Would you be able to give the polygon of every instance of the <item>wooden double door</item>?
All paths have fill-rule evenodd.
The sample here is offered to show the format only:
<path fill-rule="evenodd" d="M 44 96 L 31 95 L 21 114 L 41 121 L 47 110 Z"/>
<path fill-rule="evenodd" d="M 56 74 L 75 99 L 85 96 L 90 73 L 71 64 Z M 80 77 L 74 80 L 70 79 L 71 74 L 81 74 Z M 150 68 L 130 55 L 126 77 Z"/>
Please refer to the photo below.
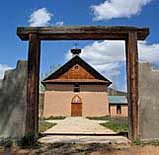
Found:
<path fill-rule="evenodd" d="M 82 116 L 82 103 L 71 103 L 71 116 Z"/>

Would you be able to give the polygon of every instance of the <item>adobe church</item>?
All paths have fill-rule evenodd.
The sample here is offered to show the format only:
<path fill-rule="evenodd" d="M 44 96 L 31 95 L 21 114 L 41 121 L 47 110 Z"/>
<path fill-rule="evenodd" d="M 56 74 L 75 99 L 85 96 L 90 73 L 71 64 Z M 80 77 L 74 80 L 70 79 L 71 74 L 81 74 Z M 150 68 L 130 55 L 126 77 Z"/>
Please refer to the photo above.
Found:
<path fill-rule="evenodd" d="M 45 87 L 44 108 L 44 112 L 43 117 L 57 116 L 104 116 L 109 115 L 108 91 L 107 89 L 111 82 L 106 78 L 98 72 L 86 62 L 82 59 L 80 58 L 79 54 L 81 53 L 81 49 L 71 49 L 71 51 L 73 55 L 72 59 L 70 60 L 56 71 L 43 80 L 42 82 Z"/>

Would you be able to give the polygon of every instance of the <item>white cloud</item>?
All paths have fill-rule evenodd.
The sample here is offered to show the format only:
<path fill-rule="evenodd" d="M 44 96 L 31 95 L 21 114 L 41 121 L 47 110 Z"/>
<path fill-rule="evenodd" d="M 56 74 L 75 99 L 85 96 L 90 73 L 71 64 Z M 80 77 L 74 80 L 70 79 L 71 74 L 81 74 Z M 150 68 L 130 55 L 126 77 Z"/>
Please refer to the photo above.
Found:
<path fill-rule="evenodd" d="M 101 41 L 96 41 L 86 46 L 82 49 L 81 57 L 94 67 L 96 69 L 100 72 L 104 74 L 108 77 L 114 76 L 120 74 L 119 67 L 120 69 L 120 63 L 124 61 L 125 60 L 124 51 L 124 41 L 105 41 L 99 42 Z M 66 58 L 67 60 L 71 58 L 72 55 L 69 51 L 66 55 Z"/>
<path fill-rule="evenodd" d="M 93 12 L 94 16 L 93 20 L 99 21 L 102 20 L 108 20 L 114 18 L 126 18 L 124 17 L 128 18 L 134 15 L 139 14 L 142 10 L 142 8 L 150 2 L 153 0 L 104 0 L 106 1 L 98 5 L 92 5 L 91 8 Z"/>
<path fill-rule="evenodd" d="M 113 81 L 114 85 L 120 86 L 120 89 L 126 91 L 126 74 L 124 78 L 124 74 L 121 67 L 125 66 L 125 45 L 124 41 L 96 41 L 91 44 L 89 44 L 82 49 L 81 57 L 98 71 L 104 75 L 106 77 Z M 139 61 L 143 61 L 153 63 L 159 62 L 159 43 L 153 44 L 149 44 L 145 41 L 139 41 L 138 44 Z M 68 60 L 72 57 L 71 51 L 67 52 L 65 56 L 67 61 Z M 121 85 L 121 80 L 122 82 L 122 86 L 119 85 Z"/>
<path fill-rule="evenodd" d="M 41 8 L 39 9 L 34 11 L 30 16 L 29 20 L 30 26 L 46 26 L 50 25 L 51 17 L 52 19 L 53 14 L 49 12 L 46 8 Z"/>
<path fill-rule="evenodd" d="M 111 78 L 112 78 L 120 74 L 121 68 L 125 62 L 125 45 L 124 41 L 96 41 L 86 46 L 82 49 L 81 57 L 94 67 L 96 69 L 100 72 L 104 74 L 106 77 Z M 149 44 L 145 41 L 139 41 L 138 44 L 139 57 L 139 61 L 144 61 L 153 63 L 154 62 L 159 62 L 159 43 L 157 44 Z M 72 56 L 70 52 L 67 52 L 66 54 L 66 58 L 67 60 L 71 58 Z"/>
<path fill-rule="evenodd" d="M 159 43 L 149 44 L 148 45 L 146 41 L 141 41 L 138 43 L 139 59 L 140 61 L 144 61 L 153 63 L 154 62 L 159 62 Z"/>
<path fill-rule="evenodd" d="M 12 69 L 12 68 L 6 65 L 2 64 L 0 64 L 0 79 L 3 79 L 5 71 L 7 70 Z"/>
<path fill-rule="evenodd" d="M 59 21 L 54 24 L 57 26 L 63 26 L 64 24 L 64 22 L 63 21 Z"/>

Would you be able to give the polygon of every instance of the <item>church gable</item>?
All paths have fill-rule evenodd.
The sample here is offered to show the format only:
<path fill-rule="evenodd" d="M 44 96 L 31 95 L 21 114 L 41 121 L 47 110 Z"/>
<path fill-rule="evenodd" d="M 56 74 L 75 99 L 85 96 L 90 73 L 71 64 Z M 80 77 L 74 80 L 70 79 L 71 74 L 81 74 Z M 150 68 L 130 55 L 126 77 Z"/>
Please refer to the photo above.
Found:
<path fill-rule="evenodd" d="M 67 71 L 65 73 L 58 77 L 58 79 L 97 79 L 84 68 L 80 65 L 78 64 L 76 64 Z"/>
<path fill-rule="evenodd" d="M 76 49 L 72 52 L 76 52 L 76 55 L 70 60 L 56 71 L 50 75 L 42 81 L 43 85 L 44 83 L 63 82 L 77 82 L 78 79 L 78 82 L 99 82 L 97 83 L 102 82 L 106 84 L 107 84 L 107 86 L 111 84 L 111 82 L 98 72 L 92 67 L 77 55 L 79 54 L 80 51 Z M 78 51 L 78 54 L 77 53 Z"/>

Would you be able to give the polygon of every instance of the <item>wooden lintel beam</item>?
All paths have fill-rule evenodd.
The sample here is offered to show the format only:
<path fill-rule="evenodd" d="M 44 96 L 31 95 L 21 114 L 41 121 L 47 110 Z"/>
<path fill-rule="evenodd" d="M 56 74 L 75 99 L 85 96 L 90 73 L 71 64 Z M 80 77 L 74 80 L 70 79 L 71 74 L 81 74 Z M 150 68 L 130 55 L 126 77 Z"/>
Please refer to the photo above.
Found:
<path fill-rule="evenodd" d="M 112 40 L 125 40 L 129 32 L 137 32 L 137 39 L 140 40 L 144 40 L 147 36 L 149 33 L 149 29 L 147 28 L 143 28 L 120 26 L 109 26 L 111 27 L 103 26 L 63 26 L 61 27 L 18 27 L 17 30 L 17 35 L 23 40 L 28 40 L 29 38 L 29 34 L 32 33 L 38 34 L 40 40 L 105 40 L 109 39 Z"/>
<path fill-rule="evenodd" d="M 41 40 L 125 40 L 125 39 L 127 35 L 125 34 L 116 34 L 116 36 L 111 35 L 113 34 L 103 33 L 102 35 L 94 33 L 95 34 L 86 34 L 83 33 L 79 34 L 51 34 L 53 35 L 49 34 L 48 35 L 44 34 L 41 34 L 40 37 Z"/>

